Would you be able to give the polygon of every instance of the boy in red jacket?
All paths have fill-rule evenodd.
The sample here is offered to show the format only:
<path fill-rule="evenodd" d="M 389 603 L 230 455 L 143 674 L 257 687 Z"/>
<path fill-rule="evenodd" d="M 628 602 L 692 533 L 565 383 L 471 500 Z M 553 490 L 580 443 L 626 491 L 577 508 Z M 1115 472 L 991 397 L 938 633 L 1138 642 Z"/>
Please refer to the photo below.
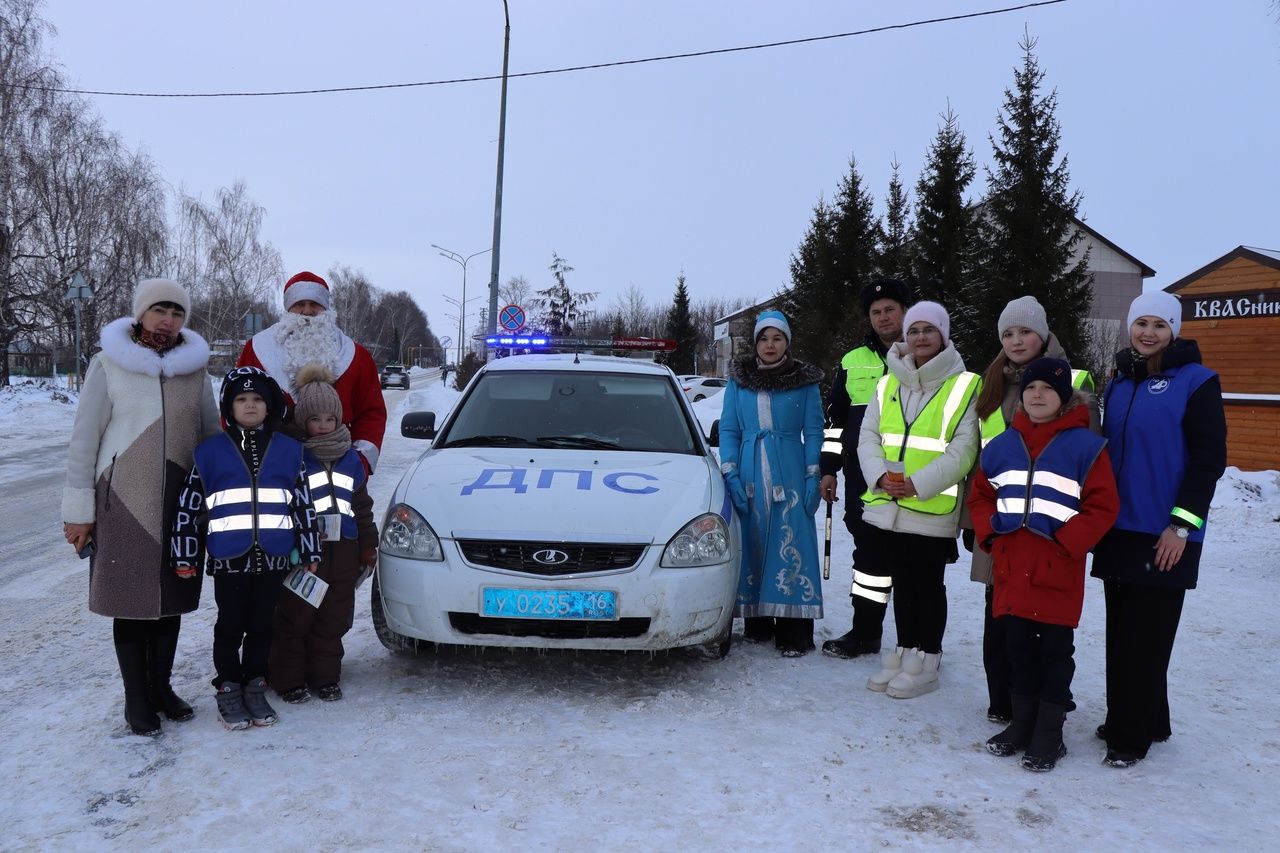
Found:
<path fill-rule="evenodd" d="M 1074 672 L 1073 641 L 1083 604 L 1086 555 L 1113 524 L 1119 509 L 1119 499 L 1104 440 L 1090 431 L 1086 394 L 1072 390 L 1070 365 L 1058 359 L 1040 358 L 1024 368 L 1020 389 L 1021 403 L 1010 428 L 989 443 L 983 451 L 968 500 L 977 542 L 993 557 L 993 617 L 1005 619 L 1011 670 L 1013 718 L 1009 727 L 987 741 L 987 750 L 998 756 L 1009 756 L 1025 749 L 1022 767 L 1039 772 L 1051 770 L 1066 752 L 1061 735 Z"/>

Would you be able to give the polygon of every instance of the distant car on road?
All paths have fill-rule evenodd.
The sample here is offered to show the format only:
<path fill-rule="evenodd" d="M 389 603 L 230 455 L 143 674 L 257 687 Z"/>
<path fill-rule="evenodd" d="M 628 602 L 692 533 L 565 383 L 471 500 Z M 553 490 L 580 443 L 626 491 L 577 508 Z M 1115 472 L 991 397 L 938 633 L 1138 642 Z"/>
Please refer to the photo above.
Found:
<path fill-rule="evenodd" d="M 381 375 L 381 387 L 384 389 L 391 387 L 398 387 L 406 390 L 410 388 L 410 377 L 408 371 L 403 364 L 397 363 L 387 363 L 383 368 Z"/>
<path fill-rule="evenodd" d="M 727 384 L 727 379 L 694 375 L 683 375 L 678 377 L 681 383 L 682 390 L 687 398 L 693 403 L 715 395 L 723 391 Z"/>
<path fill-rule="evenodd" d="M 433 439 L 432 445 L 405 473 L 391 498 L 382 528 L 379 562 L 371 593 L 371 616 L 377 636 L 388 649 L 406 651 L 426 644 L 629 650 L 691 649 L 701 657 L 718 658 L 728 653 L 741 550 L 740 529 L 708 440 L 668 368 L 648 362 L 614 357 L 538 354 L 507 357 L 481 367 L 438 432 L 433 412 L 408 412 L 400 425 L 404 436 Z"/>

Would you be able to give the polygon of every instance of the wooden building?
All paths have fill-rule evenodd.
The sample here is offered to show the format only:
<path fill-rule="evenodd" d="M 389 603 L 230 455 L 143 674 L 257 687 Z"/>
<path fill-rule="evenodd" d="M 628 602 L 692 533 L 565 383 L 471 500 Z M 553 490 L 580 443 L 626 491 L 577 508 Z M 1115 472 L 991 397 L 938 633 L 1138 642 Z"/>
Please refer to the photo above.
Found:
<path fill-rule="evenodd" d="M 1181 336 L 1197 340 L 1205 365 L 1220 374 L 1228 429 L 1228 464 L 1247 470 L 1280 470 L 1280 251 L 1239 246 L 1232 251 L 1165 288 L 1180 297 L 1183 312 Z"/>

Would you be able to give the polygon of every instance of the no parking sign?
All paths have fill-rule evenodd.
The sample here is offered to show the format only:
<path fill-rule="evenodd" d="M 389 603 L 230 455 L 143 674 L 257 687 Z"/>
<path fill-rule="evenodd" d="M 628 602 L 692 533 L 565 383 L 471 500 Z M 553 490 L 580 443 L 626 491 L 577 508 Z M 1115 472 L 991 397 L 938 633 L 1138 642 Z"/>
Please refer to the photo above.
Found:
<path fill-rule="evenodd" d="M 499 311 L 498 318 L 499 325 L 507 332 L 517 332 L 525 326 L 526 320 L 526 315 L 524 309 L 517 305 L 509 304 L 504 307 Z"/>

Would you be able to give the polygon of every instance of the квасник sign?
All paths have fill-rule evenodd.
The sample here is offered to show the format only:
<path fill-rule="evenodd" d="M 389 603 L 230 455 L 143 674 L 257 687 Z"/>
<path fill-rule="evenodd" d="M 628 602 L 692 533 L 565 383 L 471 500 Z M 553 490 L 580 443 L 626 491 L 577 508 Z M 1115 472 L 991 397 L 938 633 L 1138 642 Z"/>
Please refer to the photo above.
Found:
<path fill-rule="evenodd" d="M 1182 320 L 1270 317 L 1280 317 L 1280 289 L 1242 294 L 1215 294 L 1199 297 L 1188 294 L 1181 297 L 1183 312 Z"/>

